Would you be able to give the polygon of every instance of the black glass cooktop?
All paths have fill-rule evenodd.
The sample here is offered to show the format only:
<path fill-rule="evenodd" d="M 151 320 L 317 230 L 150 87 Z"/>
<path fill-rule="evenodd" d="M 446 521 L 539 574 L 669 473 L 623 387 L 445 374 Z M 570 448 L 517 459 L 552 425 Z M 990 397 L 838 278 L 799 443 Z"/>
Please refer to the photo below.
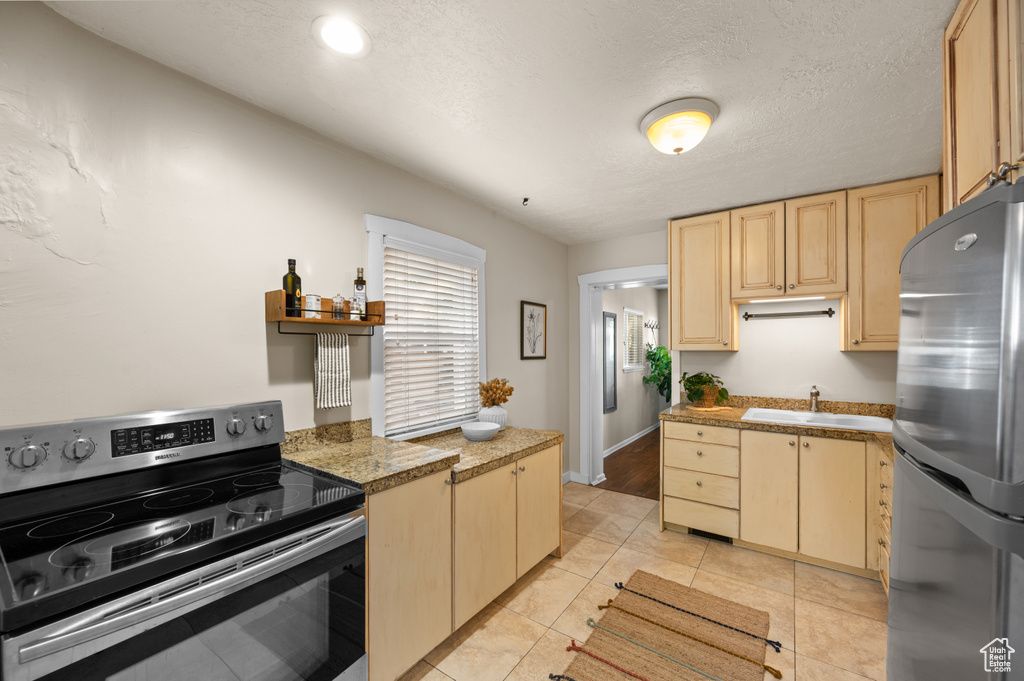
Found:
<path fill-rule="evenodd" d="M 171 488 L 0 527 L 0 558 L 5 569 L 0 579 L 2 606 L 0 630 L 6 631 L 148 580 L 167 577 L 174 572 L 253 545 L 358 507 L 364 500 L 362 490 L 283 461 L 183 487 Z"/>

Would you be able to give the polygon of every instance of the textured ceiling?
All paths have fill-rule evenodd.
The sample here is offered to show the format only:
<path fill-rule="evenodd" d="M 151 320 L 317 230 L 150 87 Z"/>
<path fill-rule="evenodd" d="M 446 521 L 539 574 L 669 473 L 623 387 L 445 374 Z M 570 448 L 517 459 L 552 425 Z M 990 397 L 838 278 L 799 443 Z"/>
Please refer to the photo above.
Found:
<path fill-rule="evenodd" d="M 567 244 L 663 229 L 667 218 L 935 172 L 941 163 L 941 38 L 958 0 L 596 0 L 197 0 L 156 2 L 53 2 L 51 8 L 99 35 L 346 144 L 476 200 L 499 212 Z M 636 128 L 646 111 L 668 100 L 689 96 L 712 98 L 722 112 L 700 147 L 678 157 L 657 153 Z M 309 33 L 312 20 L 330 12 L 353 16 L 371 35 L 374 47 L 366 58 L 353 61 L 320 48 Z"/>

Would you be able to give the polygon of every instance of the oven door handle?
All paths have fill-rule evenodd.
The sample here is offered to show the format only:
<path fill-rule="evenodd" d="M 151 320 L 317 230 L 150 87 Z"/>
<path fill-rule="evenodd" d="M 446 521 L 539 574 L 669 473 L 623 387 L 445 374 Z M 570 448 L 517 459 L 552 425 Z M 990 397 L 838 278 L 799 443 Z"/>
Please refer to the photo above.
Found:
<path fill-rule="evenodd" d="M 159 584 L 57 623 L 58 629 L 40 639 L 19 647 L 18 652 L 19 661 L 24 664 L 137 625 L 206 600 L 210 602 L 242 589 L 274 573 L 282 571 L 302 561 L 343 545 L 366 534 L 366 520 L 364 516 L 346 519 L 340 525 L 337 520 L 262 545 Z"/>

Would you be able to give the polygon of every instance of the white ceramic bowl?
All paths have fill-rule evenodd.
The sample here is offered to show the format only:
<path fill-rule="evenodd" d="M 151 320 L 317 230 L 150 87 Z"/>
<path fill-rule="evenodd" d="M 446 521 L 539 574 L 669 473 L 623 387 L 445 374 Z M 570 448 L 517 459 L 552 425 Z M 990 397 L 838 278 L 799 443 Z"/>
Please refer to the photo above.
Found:
<path fill-rule="evenodd" d="M 464 437 L 470 441 L 479 442 L 491 440 L 500 429 L 500 425 L 496 423 L 476 421 L 461 425 Z"/>

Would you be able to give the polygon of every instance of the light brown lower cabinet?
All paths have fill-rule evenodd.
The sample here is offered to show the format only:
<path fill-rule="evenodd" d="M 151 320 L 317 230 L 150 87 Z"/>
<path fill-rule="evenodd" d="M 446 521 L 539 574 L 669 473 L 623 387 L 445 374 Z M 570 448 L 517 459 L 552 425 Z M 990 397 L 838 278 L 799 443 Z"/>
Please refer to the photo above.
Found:
<path fill-rule="evenodd" d="M 454 494 L 454 562 L 453 593 L 454 629 L 460 627 L 513 583 L 516 578 L 517 462 L 455 485 Z"/>
<path fill-rule="evenodd" d="M 740 538 L 745 541 L 793 552 L 798 552 L 798 523 L 799 437 L 792 435 L 747 430 L 741 432 L 740 441 L 741 460 L 740 481 Z"/>
<path fill-rule="evenodd" d="M 367 645 L 370 681 L 392 681 L 452 633 L 452 490 L 449 471 L 442 471 L 370 496 L 367 500 Z"/>
<path fill-rule="evenodd" d="M 799 437 L 799 552 L 812 557 L 858 568 L 865 568 L 866 506 L 866 455 L 864 442 L 811 437 Z"/>
<path fill-rule="evenodd" d="M 560 445 L 535 453 L 517 461 L 517 541 L 516 578 L 520 577 L 535 566 L 546 556 L 561 546 L 561 470 L 562 458 Z"/>

